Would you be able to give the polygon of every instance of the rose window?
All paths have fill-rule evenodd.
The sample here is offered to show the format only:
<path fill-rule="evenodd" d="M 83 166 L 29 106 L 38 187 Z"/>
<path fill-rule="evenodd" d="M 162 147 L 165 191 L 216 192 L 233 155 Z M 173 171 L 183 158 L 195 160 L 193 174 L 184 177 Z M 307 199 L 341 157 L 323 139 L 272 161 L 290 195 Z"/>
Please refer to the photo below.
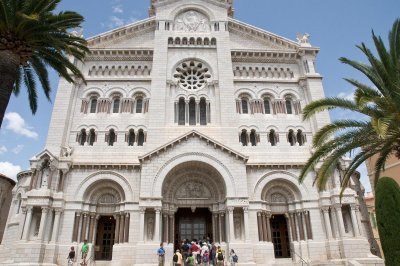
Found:
<path fill-rule="evenodd" d="M 193 90 L 202 89 L 206 84 L 207 79 L 211 78 L 208 68 L 204 67 L 201 62 L 192 61 L 183 62 L 180 66 L 176 68 L 176 73 L 173 77 L 177 78 L 179 83 L 182 88 L 189 90 Z"/>

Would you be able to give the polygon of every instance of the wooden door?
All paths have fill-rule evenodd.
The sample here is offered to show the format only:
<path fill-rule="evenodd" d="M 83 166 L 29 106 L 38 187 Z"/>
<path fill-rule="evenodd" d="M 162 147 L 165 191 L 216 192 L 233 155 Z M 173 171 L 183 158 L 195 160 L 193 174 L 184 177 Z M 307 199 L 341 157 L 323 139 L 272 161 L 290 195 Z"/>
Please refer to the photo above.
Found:
<path fill-rule="evenodd" d="M 101 260 L 108 261 L 112 260 L 112 251 L 114 243 L 115 235 L 115 226 L 116 220 L 111 216 L 103 216 L 99 218 L 98 224 L 96 241 L 95 254 L 95 260 Z"/>
<path fill-rule="evenodd" d="M 283 215 L 274 215 L 271 219 L 272 239 L 272 240 L 274 247 L 275 258 L 290 258 L 290 244 L 288 234 L 288 230 L 285 216 Z"/>

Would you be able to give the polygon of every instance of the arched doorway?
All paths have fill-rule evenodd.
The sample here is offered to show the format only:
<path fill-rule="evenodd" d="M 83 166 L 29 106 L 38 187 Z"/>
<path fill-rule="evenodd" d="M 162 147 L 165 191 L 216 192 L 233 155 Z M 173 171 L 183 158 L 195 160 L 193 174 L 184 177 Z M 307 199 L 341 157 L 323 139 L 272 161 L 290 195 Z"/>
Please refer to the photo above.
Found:
<path fill-rule="evenodd" d="M 225 220 L 226 186 L 223 178 L 219 172 L 211 166 L 203 162 L 195 161 L 191 161 L 182 163 L 172 169 L 167 175 L 162 186 L 162 198 L 163 212 L 168 214 L 171 219 L 169 223 L 164 220 L 162 238 L 163 242 L 172 243 L 177 247 L 182 241 L 187 239 L 190 241 L 208 239 L 214 241 L 221 242 L 225 241 Z"/>
<path fill-rule="evenodd" d="M 111 180 L 100 180 L 88 186 L 83 195 L 83 204 L 82 211 L 76 213 L 73 237 L 73 241 L 80 242 L 86 240 L 94 246 L 92 255 L 96 261 L 111 261 L 113 257 L 113 248 L 115 244 L 128 242 L 129 228 L 129 214 L 122 211 L 124 209 L 125 195 L 123 188 L 117 183 Z"/>
<path fill-rule="evenodd" d="M 296 222 L 299 223 L 299 218 L 302 214 L 301 213 L 293 212 L 297 207 L 296 202 L 301 200 L 301 193 L 295 185 L 283 179 L 277 179 L 269 182 L 264 188 L 261 194 L 261 198 L 267 211 L 268 218 L 264 220 L 268 223 L 266 227 L 268 232 L 265 234 L 267 239 L 265 240 L 273 242 L 275 258 L 291 258 L 291 241 L 297 240 L 297 233 Z M 296 217 L 298 213 L 300 216 Z"/>

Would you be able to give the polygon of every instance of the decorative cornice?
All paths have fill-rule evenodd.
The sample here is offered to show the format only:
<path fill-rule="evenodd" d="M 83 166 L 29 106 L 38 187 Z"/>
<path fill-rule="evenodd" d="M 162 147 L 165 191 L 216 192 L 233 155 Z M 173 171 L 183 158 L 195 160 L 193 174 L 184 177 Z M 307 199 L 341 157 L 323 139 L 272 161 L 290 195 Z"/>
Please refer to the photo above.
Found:
<path fill-rule="evenodd" d="M 153 49 L 113 49 L 91 48 L 84 61 L 153 61 Z"/>
<path fill-rule="evenodd" d="M 299 53 L 295 51 L 273 50 L 264 51 L 258 50 L 232 50 L 231 52 L 232 62 L 260 63 L 297 63 L 297 60 L 300 59 Z"/>
<path fill-rule="evenodd" d="M 285 169 L 298 169 L 302 168 L 305 164 L 305 162 L 297 162 L 279 163 L 259 163 L 256 162 L 252 163 L 247 163 L 246 166 L 252 169 L 257 168 L 262 168 L 278 170 L 281 169 L 287 170 Z"/>
<path fill-rule="evenodd" d="M 106 170 L 114 169 L 119 170 L 124 170 L 124 169 L 128 170 L 137 168 L 141 168 L 139 163 L 130 163 L 132 164 L 124 163 L 95 163 L 87 162 L 83 162 L 81 163 L 73 163 L 72 166 L 73 169 L 87 169 Z"/>
<path fill-rule="evenodd" d="M 248 160 L 248 156 L 246 156 L 238 152 L 215 140 L 214 140 L 207 136 L 195 130 L 193 130 L 167 143 L 144 155 L 139 157 L 139 161 L 142 162 L 146 160 L 147 159 L 151 159 L 152 156 L 155 156 L 159 154 L 159 153 L 171 148 L 183 141 L 187 140 L 192 137 L 197 137 L 204 141 L 213 145 L 214 145 L 214 148 L 218 148 L 229 153 L 230 154 L 234 155 L 238 159 L 242 160 L 246 162 Z"/>

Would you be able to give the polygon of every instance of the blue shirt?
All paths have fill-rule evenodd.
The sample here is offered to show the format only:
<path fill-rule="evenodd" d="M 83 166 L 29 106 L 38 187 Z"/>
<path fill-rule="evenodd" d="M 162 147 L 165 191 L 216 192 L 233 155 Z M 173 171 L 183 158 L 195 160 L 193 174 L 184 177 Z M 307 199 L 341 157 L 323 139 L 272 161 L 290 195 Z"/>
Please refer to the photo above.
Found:
<path fill-rule="evenodd" d="M 165 255 L 165 251 L 163 247 L 160 247 L 157 252 L 159 256 L 164 256 Z"/>

